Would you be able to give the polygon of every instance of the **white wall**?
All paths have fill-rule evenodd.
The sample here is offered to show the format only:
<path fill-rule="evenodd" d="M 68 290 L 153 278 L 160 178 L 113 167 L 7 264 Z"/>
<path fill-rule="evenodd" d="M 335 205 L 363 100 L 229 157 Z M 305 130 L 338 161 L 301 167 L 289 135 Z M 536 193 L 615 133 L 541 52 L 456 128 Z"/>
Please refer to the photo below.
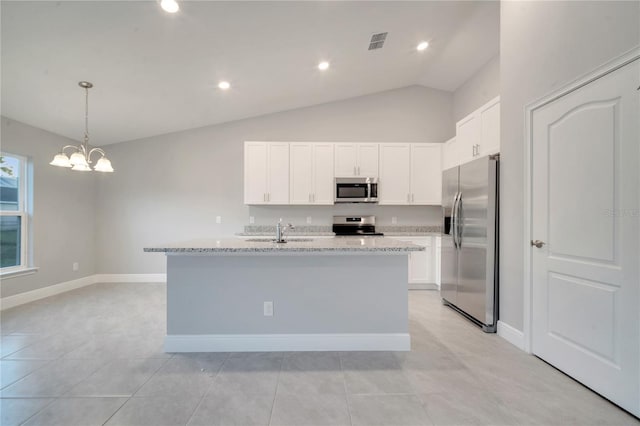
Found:
<path fill-rule="evenodd" d="M 97 212 L 100 224 L 97 236 L 98 258 L 98 273 L 156 273 L 164 271 L 164 255 L 141 252 L 144 246 L 191 239 L 218 236 L 231 236 L 249 223 L 249 216 L 255 216 L 257 224 L 275 224 L 279 217 L 296 224 L 303 225 L 307 216 L 312 216 L 314 224 L 331 224 L 333 214 L 361 213 L 377 215 L 380 224 L 391 224 L 391 216 L 397 216 L 399 224 L 440 224 L 440 207 L 389 207 L 356 205 L 313 207 L 291 207 L 285 206 L 251 207 L 243 205 L 243 144 L 245 140 L 299 141 L 444 142 L 455 133 L 452 117 L 452 94 L 418 85 L 381 93 L 214 126 L 195 129 L 112 145 L 106 147 L 116 172 L 107 176 L 98 176 Z M 215 218 L 222 215 L 222 224 L 215 224 Z"/>
<path fill-rule="evenodd" d="M 456 122 L 463 118 L 481 106 L 500 94 L 500 57 L 496 56 L 480 68 L 477 73 L 459 87 L 453 94 L 453 119 Z"/>
<path fill-rule="evenodd" d="M 28 157 L 33 163 L 33 248 L 34 266 L 39 267 L 39 271 L 34 274 L 3 279 L 0 289 L 1 298 L 32 290 L 84 277 L 95 273 L 95 181 L 92 175 L 52 166 L 48 164 L 56 153 L 66 144 L 78 145 L 78 142 L 25 124 L 2 117 L 0 130 L 2 135 L 1 147 L 3 151 Z M 79 262 L 79 272 L 72 271 L 73 262 Z"/>
<path fill-rule="evenodd" d="M 500 295 L 501 301 L 500 316 L 501 320 L 522 331 L 523 317 L 523 217 L 524 166 L 523 159 L 524 133 L 524 110 L 525 106 L 619 55 L 640 44 L 640 2 L 589 1 L 581 2 L 503 1 L 501 5 L 500 68 L 501 88 L 501 170 Z"/>

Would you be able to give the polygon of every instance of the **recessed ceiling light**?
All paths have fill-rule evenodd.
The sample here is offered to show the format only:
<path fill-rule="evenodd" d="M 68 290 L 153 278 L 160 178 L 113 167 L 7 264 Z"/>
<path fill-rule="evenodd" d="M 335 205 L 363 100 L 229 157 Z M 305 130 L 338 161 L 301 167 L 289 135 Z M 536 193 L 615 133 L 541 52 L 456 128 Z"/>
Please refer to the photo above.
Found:
<path fill-rule="evenodd" d="M 174 13 L 178 11 L 179 10 L 179 6 L 176 0 L 161 0 L 160 6 L 161 4 L 162 9 L 169 13 Z"/>
<path fill-rule="evenodd" d="M 318 63 L 318 69 L 322 70 L 323 71 L 328 69 L 330 65 L 329 62 L 325 61 Z"/>
<path fill-rule="evenodd" d="M 418 51 L 422 51 L 428 48 L 429 44 L 427 41 L 422 41 L 417 45 L 417 49 Z"/>
<path fill-rule="evenodd" d="M 230 83 L 226 81 L 221 81 L 220 83 L 219 81 L 218 87 L 223 90 L 226 90 L 230 88 Z"/>

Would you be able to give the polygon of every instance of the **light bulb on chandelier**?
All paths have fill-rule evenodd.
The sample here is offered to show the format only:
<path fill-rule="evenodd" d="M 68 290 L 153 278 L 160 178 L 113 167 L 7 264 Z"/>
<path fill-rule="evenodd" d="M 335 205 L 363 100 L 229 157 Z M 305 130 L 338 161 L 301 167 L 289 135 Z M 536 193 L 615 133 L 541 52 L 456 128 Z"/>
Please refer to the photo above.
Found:
<path fill-rule="evenodd" d="M 104 151 L 100 148 L 95 148 L 89 149 L 88 114 L 88 89 L 92 88 L 94 84 L 84 81 L 80 81 L 79 86 L 85 89 L 85 131 L 83 143 L 77 146 L 69 145 L 63 147 L 59 153 L 55 155 L 53 159 L 49 164 L 55 166 L 69 168 L 74 171 L 85 171 L 114 172 L 110 160 L 107 159 Z M 92 163 L 91 156 L 94 152 L 101 155 L 96 164 L 92 169 L 90 165 Z M 65 152 L 68 148 L 73 151 L 69 158 Z"/>

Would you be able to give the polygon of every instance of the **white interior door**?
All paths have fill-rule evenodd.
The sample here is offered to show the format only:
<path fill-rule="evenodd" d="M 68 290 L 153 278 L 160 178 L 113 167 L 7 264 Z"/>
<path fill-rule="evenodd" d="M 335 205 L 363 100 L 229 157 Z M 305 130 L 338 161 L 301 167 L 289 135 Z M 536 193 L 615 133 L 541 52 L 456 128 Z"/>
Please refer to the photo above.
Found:
<path fill-rule="evenodd" d="M 640 60 L 637 60 L 533 111 L 532 122 L 532 239 L 544 242 L 542 247 L 532 247 L 532 349 L 535 354 L 632 413 L 640 415 L 639 291 L 640 187 L 638 170 L 640 166 L 639 93 Z"/>

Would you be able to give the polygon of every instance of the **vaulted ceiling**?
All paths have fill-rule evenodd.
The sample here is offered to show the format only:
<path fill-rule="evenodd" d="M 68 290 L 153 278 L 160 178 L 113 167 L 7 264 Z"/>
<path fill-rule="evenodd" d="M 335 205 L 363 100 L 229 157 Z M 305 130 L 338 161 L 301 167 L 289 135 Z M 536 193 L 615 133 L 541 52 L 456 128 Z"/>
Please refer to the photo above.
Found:
<path fill-rule="evenodd" d="M 92 145 L 108 144 L 303 107 L 415 84 L 451 91 L 457 89 L 499 50 L 499 3 L 478 1 L 360 2 L 181 1 L 178 14 L 166 14 L 156 1 L 18 1 L 1 3 L 2 115 L 78 140 L 83 134 L 84 92 L 76 83 L 85 79 L 96 85 L 90 92 L 90 126 Z M 383 49 L 368 51 L 368 43 L 372 33 L 389 32 Z M 232 88 L 224 92 L 216 87 L 220 80 L 229 80 Z M 419 53 L 415 46 L 424 39 L 430 43 L 429 49 Z M 321 60 L 331 61 L 329 70 L 322 72 L 316 67 Z"/>

